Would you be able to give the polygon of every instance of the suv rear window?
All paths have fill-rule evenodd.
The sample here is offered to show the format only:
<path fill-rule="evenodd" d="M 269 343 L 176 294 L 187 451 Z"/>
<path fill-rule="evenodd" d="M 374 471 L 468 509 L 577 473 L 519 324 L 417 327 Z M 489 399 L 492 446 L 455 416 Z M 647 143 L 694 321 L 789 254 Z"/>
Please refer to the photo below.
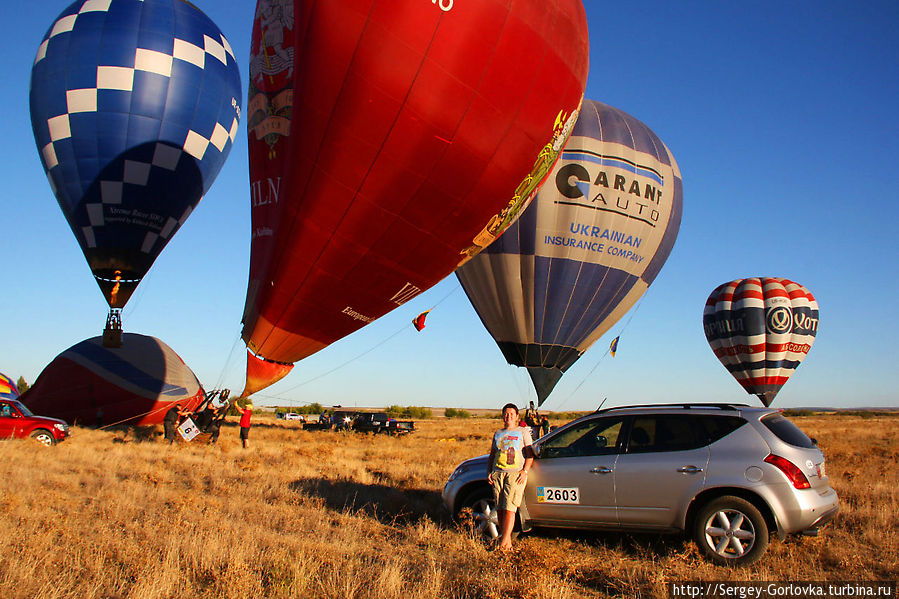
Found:
<path fill-rule="evenodd" d="M 698 419 L 707 436 L 708 444 L 714 443 L 747 423 L 743 418 L 735 416 L 715 415 L 700 416 Z"/>
<path fill-rule="evenodd" d="M 787 444 L 802 448 L 814 448 L 815 446 L 810 438 L 791 422 L 780 414 L 771 414 L 773 415 L 763 417 L 761 421 L 770 431 Z"/>
<path fill-rule="evenodd" d="M 705 436 L 696 426 L 694 417 L 687 415 L 682 415 L 662 414 L 664 415 L 640 416 L 634 417 L 627 448 L 628 453 L 662 452 L 669 451 L 684 451 L 698 448 L 705 445 Z"/>

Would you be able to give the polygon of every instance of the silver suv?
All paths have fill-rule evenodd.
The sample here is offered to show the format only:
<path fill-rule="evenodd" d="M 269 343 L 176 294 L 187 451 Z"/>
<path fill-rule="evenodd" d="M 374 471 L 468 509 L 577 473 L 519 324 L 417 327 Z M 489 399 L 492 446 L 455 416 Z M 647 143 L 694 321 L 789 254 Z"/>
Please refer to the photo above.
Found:
<path fill-rule="evenodd" d="M 536 526 L 584 529 L 613 529 L 666 532 L 689 532 L 706 558 L 719 564 L 746 565 L 758 560 L 766 550 L 771 531 L 783 539 L 789 534 L 816 535 L 819 527 L 831 521 L 838 511 L 838 499 L 826 476 L 824 455 L 815 442 L 775 409 L 733 404 L 679 404 L 620 407 L 601 410 L 557 428 L 533 443 L 536 456 L 528 478 L 517 526 L 524 532 Z M 492 489 L 486 481 L 487 455 L 463 461 L 453 472 L 443 490 L 444 505 L 457 517 L 467 508 L 478 531 L 489 539 L 498 536 Z"/>

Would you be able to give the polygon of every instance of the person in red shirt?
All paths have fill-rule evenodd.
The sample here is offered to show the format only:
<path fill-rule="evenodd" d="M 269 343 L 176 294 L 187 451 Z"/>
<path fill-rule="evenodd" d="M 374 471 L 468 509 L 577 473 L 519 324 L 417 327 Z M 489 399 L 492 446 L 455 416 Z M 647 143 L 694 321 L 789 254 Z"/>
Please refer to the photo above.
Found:
<path fill-rule="evenodd" d="M 234 407 L 241 415 L 239 424 L 240 428 L 240 436 L 242 443 L 244 449 L 249 448 L 249 441 L 248 437 L 251 424 L 251 418 L 253 406 L 252 403 L 248 403 L 242 408 L 235 403 Z"/>

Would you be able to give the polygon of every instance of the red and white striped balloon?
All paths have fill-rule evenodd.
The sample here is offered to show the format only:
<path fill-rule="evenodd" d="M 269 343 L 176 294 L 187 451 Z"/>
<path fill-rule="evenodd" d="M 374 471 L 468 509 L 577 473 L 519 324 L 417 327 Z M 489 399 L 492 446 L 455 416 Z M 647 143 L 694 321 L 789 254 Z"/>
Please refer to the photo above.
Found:
<path fill-rule="evenodd" d="M 706 337 L 716 356 L 748 393 L 757 395 L 766 406 L 770 405 L 776 395 L 808 353 L 814 341 L 818 329 L 819 311 L 815 298 L 804 286 L 784 278 L 760 277 L 734 280 L 719 286 L 710 294 L 704 309 L 703 322 Z"/>

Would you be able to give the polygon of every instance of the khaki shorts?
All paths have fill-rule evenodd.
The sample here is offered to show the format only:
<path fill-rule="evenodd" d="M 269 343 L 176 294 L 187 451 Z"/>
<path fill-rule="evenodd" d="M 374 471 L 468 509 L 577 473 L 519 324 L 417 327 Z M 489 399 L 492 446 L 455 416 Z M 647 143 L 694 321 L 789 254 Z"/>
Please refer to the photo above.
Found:
<path fill-rule="evenodd" d="M 516 511 L 519 507 L 522 501 L 525 484 L 518 484 L 517 479 L 520 471 L 494 471 L 492 476 L 493 480 L 493 489 L 496 502 L 496 510 Z"/>

